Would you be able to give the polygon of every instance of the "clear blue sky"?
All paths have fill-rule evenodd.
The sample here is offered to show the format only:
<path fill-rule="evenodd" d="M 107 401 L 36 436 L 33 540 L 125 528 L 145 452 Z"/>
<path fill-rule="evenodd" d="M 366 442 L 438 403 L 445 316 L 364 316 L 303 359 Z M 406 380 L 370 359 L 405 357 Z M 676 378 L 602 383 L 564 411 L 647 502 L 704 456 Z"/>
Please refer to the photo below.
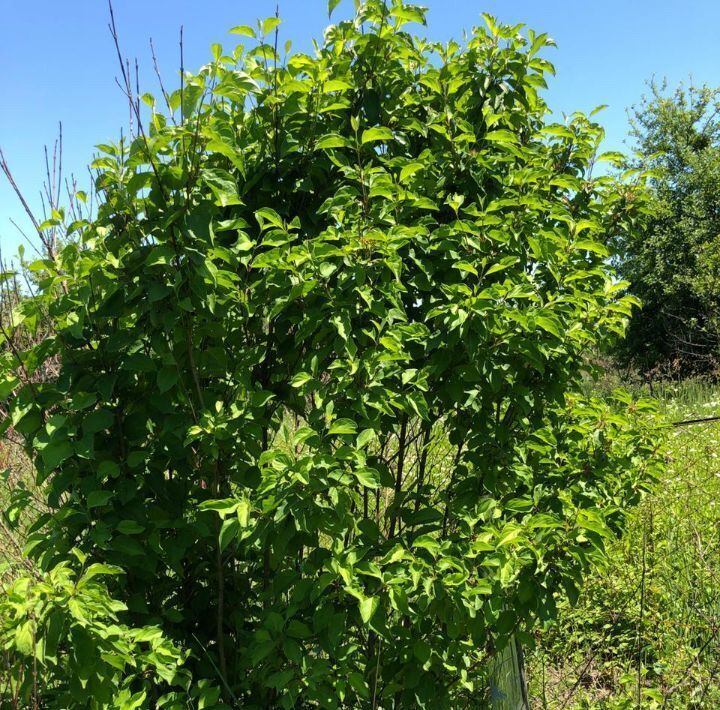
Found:
<path fill-rule="evenodd" d="M 606 127 L 608 148 L 621 148 L 627 133 L 626 108 L 640 99 L 647 79 L 667 77 L 672 85 L 691 76 L 698 83 L 720 84 L 720 0 L 417 0 L 429 7 L 428 26 L 421 31 L 434 39 L 460 38 L 463 29 L 480 22 L 480 12 L 488 12 L 507 22 L 522 22 L 555 38 L 559 47 L 548 54 L 559 72 L 549 88 L 548 100 L 554 111 L 590 110 L 600 104 L 610 104 L 600 118 Z M 117 138 L 121 127 L 127 124 L 127 106 L 113 79 L 117 74 L 117 60 L 107 27 L 108 12 L 105 0 L 0 0 L 1 17 L 0 30 L 0 144 L 19 184 L 36 206 L 43 175 L 43 144 L 53 144 L 59 120 L 63 122 L 65 142 L 65 169 L 87 180 L 85 167 L 91 158 L 94 144 Z M 156 91 L 148 40 L 154 40 L 166 86 L 174 86 L 178 62 L 178 29 L 184 25 L 186 67 L 192 71 L 208 60 L 210 43 L 219 42 L 230 47 L 237 38 L 226 33 L 230 27 L 273 14 L 276 0 L 115 0 L 115 12 L 124 52 L 139 59 L 144 90 Z M 319 37 L 327 22 L 327 0 L 279 0 L 283 37 L 291 39 L 295 49 L 309 50 L 311 37 Z M 20 237 L 8 218 L 27 223 L 4 179 L 0 187 L 0 245 L 6 258 L 16 253 Z M 343 0 L 332 18 L 346 16 L 352 9 L 352 0 Z"/>

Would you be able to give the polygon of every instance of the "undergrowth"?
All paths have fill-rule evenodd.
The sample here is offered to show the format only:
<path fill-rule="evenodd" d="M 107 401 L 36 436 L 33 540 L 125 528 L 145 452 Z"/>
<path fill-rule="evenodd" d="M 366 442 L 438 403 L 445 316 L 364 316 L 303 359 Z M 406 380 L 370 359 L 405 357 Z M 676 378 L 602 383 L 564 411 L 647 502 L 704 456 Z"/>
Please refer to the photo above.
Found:
<path fill-rule="evenodd" d="M 558 624 L 538 635 L 538 648 L 529 655 L 530 694 L 535 708 L 720 708 L 720 422 L 673 427 L 669 439 L 667 469 L 654 490 L 632 514 L 626 536 L 611 547 L 607 567 L 589 578 L 575 608 L 566 603 L 560 611 Z M 653 389 L 669 422 L 720 415 L 720 387 L 701 380 L 654 385 Z"/>

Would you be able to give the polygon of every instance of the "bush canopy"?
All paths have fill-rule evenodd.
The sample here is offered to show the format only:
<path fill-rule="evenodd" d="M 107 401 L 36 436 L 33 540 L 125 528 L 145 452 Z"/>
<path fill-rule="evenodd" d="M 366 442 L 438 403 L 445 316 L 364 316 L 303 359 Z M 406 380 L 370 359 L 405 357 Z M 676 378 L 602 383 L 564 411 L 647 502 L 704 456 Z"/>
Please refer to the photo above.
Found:
<path fill-rule="evenodd" d="M 99 202 L 95 217 L 70 221 L 59 210 L 41 229 L 61 226 L 67 235 L 57 256 L 29 265 L 40 285 L 18 308 L 14 327 L 30 329 L 52 322 L 52 336 L 22 352 L 6 337 L 0 386 L 11 412 L 3 427 L 22 435 L 48 508 L 33 521 L 26 550 L 35 571 L 17 576 L 0 603 L 0 635 L 8 659 L 4 671 L 26 703 L 40 696 L 42 707 L 476 708 L 484 696 L 488 659 L 514 635 L 528 643 L 533 625 L 554 618 L 558 596 L 576 597 L 585 569 L 602 560 L 604 540 L 620 529 L 625 508 L 637 500 L 657 461 L 646 405 L 620 392 L 611 403 L 582 396 L 587 352 L 622 334 L 633 302 L 608 267 L 608 239 L 637 224 L 631 183 L 591 175 L 603 130 L 581 113 L 554 124 L 541 94 L 552 65 L 542 56 L 550 38 L 486 19 L 462 44 L 428 42 L 409 33 L 407 23 L 425 23 L 424 11 L 412 5 L 369 0 L 353 19 L 329 26 L 314 53 L 279 54 L 277 18 L 231 31 L 250 40 L 228 52 L 215 44 L 211 61 L 161 102 L 131 93 L 136 135 L 107 146 L 93 165 Z M 61 363 L 57 379 L 38 381 L 32 374 L 51 356 Z"/>

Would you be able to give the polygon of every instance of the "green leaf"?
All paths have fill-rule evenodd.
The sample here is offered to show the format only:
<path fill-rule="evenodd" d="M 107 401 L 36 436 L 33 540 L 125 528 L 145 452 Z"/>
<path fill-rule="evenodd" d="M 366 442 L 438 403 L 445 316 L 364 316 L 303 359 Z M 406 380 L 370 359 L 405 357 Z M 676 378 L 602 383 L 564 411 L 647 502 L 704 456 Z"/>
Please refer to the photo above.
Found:
<path fill-rule="evenodd" d="M 239 503 L 237 499 L 229 498 L 228 499 L 212 500 L 203 501 L 199 506 L 200 510 L 204 511 L 208 510 L 218 512 L 223 519 L 227 515 L 235 513 Z"/>
<path fill-rule="evenodd" d="M 572 244 L 572 249 L 577 250 L 589 251 L 597 254 L 603 257 L 609 256 L 609 250 L 604 245 L 597 241 L 593 240 L 578 240 Z"/>
<path fill-rule="evenodd" d="M 118 524 L 117 529 L 121 534 L 130 535 L 138 534 L 142 533 L 146 529 L 141 525 L 133 520 L 123 520 Z"/>
<path fill-rule="evenodd" d="M 507 526 L 502 533 L 499 538 L 496 545 L 499 548 L 509 544 L 518 540 L 522 532 L 521 528 L 511 526 Z"/>
<path fill-rule="evenodd" d="M 357 425 L 353 420 L 341 418 L 333 422 L 328 433 L 331 435 L 340 435 L 355 434 L 357 431 Z"/>
<path fill-rule="evenodd" d="M 313 381 L 313 377 L 310 373 L 304 372 L 300 372 L 294 376 L 291 380 L 291 386 L 295 388 L 301 388 L 306 384 Z"/>
<path fill-rule="evenodd" d="M 220 551 L 224 551 L 227 547 L 237 536 L 240 530 L 240 525 L 237 518 L 232 517 L 225 520 L 222 525 L 219 536 Z"/>
<path fill-rule="evenodd" d="M 281 19 L 277 17 L 269 17 L 262 21 L 262 32 L 264 36 L 274 31 L 281 23 Z"/>
<path fill-rule="evenodd" d="M 577 517 L 577 525 L 583 529 L 588 530 L 606 538 L 613 538 L 612 532 L 605 523 L 601 517 L 596 511 L 588 510 L 579 510 Z"/>
<path fill-rule="evenodd" d="M 87 508 L 90 509 L 106 505 L 113 497 L 114 493 L 111 491 L 96 490 L 89 493 L 87 500 Z"/>
<path fill-rule="evenodd" d="M 338 79 L 327 80 L 323 85 L 323 92 L 326 93 L 338 91 L 343 91 L 352 89 L 354 87 L 349 82 Z"/>
<path fill-rule="evenodd" d="M 500 29 L 495 18 L 488 13 L 483 12 L 481 14 L 490 32 L 494 37 L 498 36 Z"/>
<path fill-rule="evenodd" d="M 363 468 L 352 470 L 358 480 L 364 487 L 374 489 L 380 487 L 380 473 L 375 469 L 365 467 Z"/>
<path fill-rule="evenodd" d="M 178 383 L 178 372 L 176 366 L 166 366 L 158 371 L 157 379 L 158 389 L 160 393 L 164 393 L 173 388 Z"/>
<path fill-rule="evenodd" d="M 224 207 L 235 205 L 241 205 L 242 201 L 239 195 L 237 182 L 233 175 L 227 171 L 216 168 L 202 168 L 202 175 L 207 184 L 210 188 L 216 199 L 214 204 Z"/>
<path fill-rule="evenodd" d="M 236 515 L 238 522 L 242 528 L 247 528 L 250 521 L 251 505 L 249 501 L 244 499 L 239 501 L 237 506 Z"/>
<path fill-rule="evenodd" d="M 107 576 L 117 576 L 123 574 L 122 568 L 117 566 L 100 563 L 92 563 L 85 571 L 78 582 L 78 588 L 82 587 L 95 577 L 100 575 Z"/>
<path fill-rule="evenodd" d="M 255 30 L 251 27 L 246 25 L 240 25 L 232 28 L 230 31 L 231 34 L 236 34 L 246 36 L 251 38 L 255 38 L 256 36 Z"/>
<path fill-rule="evenodd" d="M 14 642 L 18 652 L 24 655 L 29 656 L 33 654 L 34 644 L 34 624 L 31 620 L 27 620 L 16 627 Z"/>
<path fill-rule="evenodd" d="M 88 408 L 96 403 L 98 396 L 96 392 L 79 392 L 74 394 L 71 401 L 71 407 L 78 411 Z"/>
<path fill-rule="evenodd" d="M 98 474 L 103 478 L 107 477 L 112 478 L 117 477 L 120 473 L 120 467 L 115 461 L 106 460 L 101 462 L 98 466 Z"/>
<path fill-rule="evenodd" d="M 318 268 L 320 275 L 324 278 L 328 278 L 337 271 L 337 265 L 331 262 L 322 262 Z"/>
<path fill-rule="evenodd" d="M 539 327 L 557 337 L 562 339 L 562 334 L 559 325 L 553 318 L 542 315 L 535 316 L 535 321 Z"/>
<path fill-rule="evenodd" d="M 285 229 L 282 219 L 274 209 L 267 207 L 255 210 L 255 216 L 262 230 L 267 229 L 269 225 L 277 228 L 283 230 Z"/>
<path fill-rule="evenodd" d="M 365 625 L 368 625 L 377 611 L 380 602 L 378 597 L 367 597 L 360 600 L 359 607 L 362 620 Z"/>
<path fill-rule="evenodd" d="M 412 162 L 407 164 L 401 169 L 399 179 L 401 183 L 405 183 L 408 179 L 410 177 L 421 170 L 425 167 L 423 163 L 417 162 Z"/>
<path fill-rule="evenodd" d="M 316 144 L 316 149 L 325 149 L 348 148 L 352 145 L 348 139 L 338 134 L 328 134 L 319 138 Z"/>
<path fill-rule="evenodd" d="M 513 145 L 518 144 L 518 139 L 516 135 L 510 131 L 505 129 L 500 129 L 492 131 L 485 134 L 484 138 L 488 141 L 501 144 Z"/>
<path fill-rule="evenodd" d="M 413 652 L 416 658 L 423 664 L 425 664 L 431 658 L 432 654 L 432 648 L 426 641 L 422 639 L 418 639 L 415 643 L 413 648 Z"/>
<path fill-rule="evenodd" d="M 429 534 L 425 534 L 417 537 L 412 543 L 414 547 L 425 549 L 435 555 L 440 551 L 440 543 L 435 537 Z"/>
<path fill-rule="evenodd" d="M 73 455 L 74 451 L 72 444 L 67 440 L 49 444 L 40 453 L 44 465 L 47 470 L 55 470 L 68 458 Z"/>
<path fill-rule="evenodd" d="M 113 425 L 114 419 L 113 414 L 106 409 L 102 408 L 93 411 L 86 415 L 83 421 L 83 429 L 86 433 L 90 434 L 109 429 Z"/>
<path fill-rule="evenodd" d="M 20 382 L 19 378 L 14 375 L 3 375 L 0 379 L 0 399 L 4 399 L 10 395 Z"/>
<path fill-rule="evenodd" d="M 478 276 L 478 271 L 474 266 L 468 262 L 464 261 L 458 261 L 453 264 L 453 268 Z"/>
<path fill-rule="evenodd" d="M 394 136 L 392 131 L 388 128 L 384 127 L 373 127 L 363 131 L 361 141 L 363 145 L 368 143 L 381 141 L 385 142 L 393 140 Z"/>
<path fill-rule="evenodd" d="M 362 674 L 356 671 L 351 671 L 348 675 L 348 681 L 355 692 L 362 698 L 367 700 L 370 699 L 370 686 Z"/>
<path fill-rule="evenodd" d="M 486 276 L 506 269 L 518 263 L 519 261 L 519 257 L 512 256 L 508 256 L 503 258 L 499 261 L 489 267 L 485 274 Z"/>
<path fill-rule="evenodd" d="M 413 7 L 401 5 L 397 5 L 391 9 L 390 16 L 402 21 L 398 24 L 403 24 L 407 22 L 415 22 L 425 25 L 425 14 L 424 10 L 418 7 Z"/>
<path fill-rule="evenodd" d="M 131 468 L 136 468 L 142 465 L 146 460 L 147 456 L 145 451 L 133 451 L 128 454 L 127 459 L 127 465 Z"/>
<path fill-rule="evenodd" d="M 356 446 L 359 450 L 363 448 L 369 443 L 377 438 L 376 432 L 372 429 L 365 429 L 357 436 Z"/>
<path fill-rule="evenodd" d="M 328 18 L 330 18 L 332 14 L 336 7 L 340 4 L 341 0 L 328 0 Z"/>
<path fill-rule="evenodd" d="M 312 637 L 313 633 L 307 624 L 294 619 L 288 623 L 287 630 L 287 635 L 296 639 L 306 639 Z"/>

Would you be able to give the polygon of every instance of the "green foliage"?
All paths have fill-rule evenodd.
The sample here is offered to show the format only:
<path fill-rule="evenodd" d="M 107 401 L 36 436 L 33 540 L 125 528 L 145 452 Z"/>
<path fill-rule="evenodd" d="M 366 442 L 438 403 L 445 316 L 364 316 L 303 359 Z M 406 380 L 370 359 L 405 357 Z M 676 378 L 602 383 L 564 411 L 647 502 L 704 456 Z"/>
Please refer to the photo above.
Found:
<path fill-rule="evenodd" d="M 0 601 L 0 645 L 11 660 L 11 665 L 1 665 L 4 691 L 4 704 L 14 700 L 24 706 L 23 700 L 37 696 L 37 686 L 42 686 L 43 705 L 51 707 L 77 707 L 79 698 L 93 698 L 95 708 L 141 708 L 155 686 L 164 683 L 182 687 L 187 685 L 187 673 L 180 670 L 185 655 L 165 638 L 162 629 L 156 627 L 130 628 L 119 622 L 119 615 L 127 610 L 125 604 L 111 599 L 101 577 L 117 577 L 123 570 L 100 562 L 84 565 L 78 575 L 67 561 L 61 561 L 44 575 L 22 575 L 4 588 Z M 80 551 L 75 551 L 76 562 L 86 559 Z"/>
<path fill-rule="evenodd" d="M 94 165 L 101 202 L 96 217 L 67 227 L 78 238 L 34 268 L 41 275 L 39 295 L 23 303 L 20 321 L 48 309 L 56 335 L 19 355 L 30 376 L 47 357 L 59 356 L 62 371 L 53 381 L 24 380 L 11 394 L 7 424 L 23 436 L 51 509 L 33 527 L 26 550 L 45 575 L 59 574 L 74 558 L 123 570 L 108 577 L 102 618 L 111 629 L 117 613 L 126 644 L 152 630 L 174 664 L 181 654 L 189 688 L 206 693 L 197 707 L 476 707 L 484 700 L 486 658 L 515 634 L 525 641 L 536 620 L 555 617 L 558 597 L 575 595 L 587 568 L 603 558 L 606 541 L 621 529 L 624 509 L 638 500 L 657 463 L 649 405 L 620 393 L 612 404 L 579 395 L 586 352 L 622 334 L 633 303 L 608 269 L 606 241 L 632 225 L 635 216 L 614 179 L 590 177 L 602 129 L 582 114 L 550 126 L 540 92 L 552 67 L 540 54 L 549 38 L 493 22 L 473 30 L 466 45 L 426 43 L 403 28 L 425 14 L 411 5 L 363 3 L 355 19 L 329 27 L 315 55 L 278 56 L 267 40 L 216 57 L 168 98 L 167 116 L 153 108 L 147 127 L 129 143 L 104 146 Z M 141 654 L 121 669 L 114 647 L 91 670 L 93 683 L 141 695 L 138 707 L 185 707 L 164 658 L 140 678 Z M 2 363 L 15 376 L 18 360 L 8 351 Z M 261 34 L 274 34 L 276 24 L 260 23 Z M 25 641 L 7 647 L 22 655 Z"/>
<path fill-rule="evenodd" d="M 627 339 L 621 346 L 621 353 L 643 369 L 668 365 L 677 360 L 686 372 L 715 370 L 720 342 L 720 240 L 720 124 L 718 120 L 719 92 L 707 87 L 680 87 L 670 94 L 661 86 L 650 84 L 651 92 L 635 111 L 633 131 L 639 153 L 638 166 L 651 171 L 649 213 L 646 232 L 625 232 L 620 241 L 619 271 L 631 284 L 631 291 L 643 301 L 644 307 L 633 316 Z"/>
<path fill-rule="evenodd" d="M 668 466 L 657 485 L 630 516 L 624 538 L 609 546 L 607 563 L 587 579 L 576 608 L 561 603 L 560 622 L 540 632 L 538 648 L 530 657 L 528 673 L 532 697 L 547 700 L 546 708 L 586 708 L 714 708 L 720 706 L 720 686 L 716 678 L 720 664 L 720 588 L 717 583 L 720 572 L 720 540 L 717 531 L 720 478 L 718 474 L 717 423 L 670 429 L 666 444 Z M 657 393 L 664 402 L 664 415 L 670 420 L 717 415 L 720 410 L 719 388 L 691 380 Z"/>

